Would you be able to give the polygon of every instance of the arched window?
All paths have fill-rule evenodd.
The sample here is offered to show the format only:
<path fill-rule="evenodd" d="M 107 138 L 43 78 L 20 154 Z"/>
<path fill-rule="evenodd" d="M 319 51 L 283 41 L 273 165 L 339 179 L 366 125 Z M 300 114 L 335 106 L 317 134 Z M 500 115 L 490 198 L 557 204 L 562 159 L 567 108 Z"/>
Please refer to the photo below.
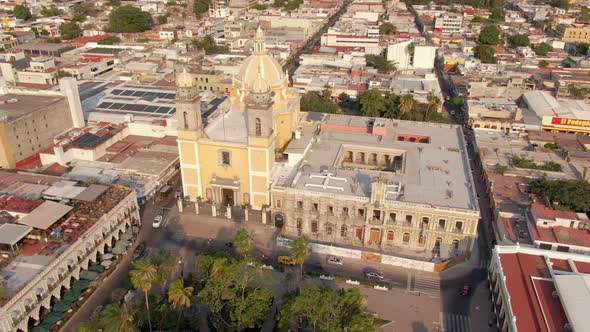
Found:
<path fill-rule="evenodd" d="M 261 122 L 260 118 L 256 118 L 255 121 L 255 135 L 257 136 L 261 136 Z"/>
<path fill-rule="evenodd" d="M 424 246 L 426 242 L 426 236 L 424 235 L 420 235 L 418 243 L 420 246 Z"/>
<path fill-rule="evenodd" d="M 393 230 L 389 230 L 387 233 L 387 241 L 393 241 L 394 239 L 394 232 Z"/>
<path fill-rule="evenodd" d="M 410 234 L 408 233 L 404 233 L 403 236 L 403 242 L 404 244 L 408 244 L 410 240 Z"/>
<path fill-rule="evenodd" d="M 459 240 L 455 240 L 457 239 L 453 240 L 452 244 L 454 249 L 457 250 L 459 249 Z"/>
<path fill-rule="evenodd" d="M 440 248 L 440 246 L 442 242 L 442 237 L 437 237 L 435 241 L 435 248 Z"/>

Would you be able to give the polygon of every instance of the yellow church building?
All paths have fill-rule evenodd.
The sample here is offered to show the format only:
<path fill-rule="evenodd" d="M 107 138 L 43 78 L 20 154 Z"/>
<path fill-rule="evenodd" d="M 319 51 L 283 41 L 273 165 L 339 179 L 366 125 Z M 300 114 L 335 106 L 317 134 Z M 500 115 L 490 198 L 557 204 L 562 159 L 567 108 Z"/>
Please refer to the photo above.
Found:
<path fill-rule="evenodd" d="M 242 64 L 238 74 L 232 80 L 232 89 L 229 98 L 212 114 L 204 122 L 202 118 L 200 97 L 194 76 L 185 70 L 176 76 L 176 114 L 178 126 L 178 143 L 182 179 L 184 194 L 192 201 L 199 199 L 226 206 L 248 204 L 255 209 L 260 209 L 264 205 L 270 204 L 270 189 L 272 168 L 276 158 L 281 156 L 284 149 L 291 139 L 299 121 L 299 96 L 296 90 L 288 87 L 288 77 L 277 61 L 266 53 L 263 30 L 259 27 L 256 34 L 254 52 Z"/>

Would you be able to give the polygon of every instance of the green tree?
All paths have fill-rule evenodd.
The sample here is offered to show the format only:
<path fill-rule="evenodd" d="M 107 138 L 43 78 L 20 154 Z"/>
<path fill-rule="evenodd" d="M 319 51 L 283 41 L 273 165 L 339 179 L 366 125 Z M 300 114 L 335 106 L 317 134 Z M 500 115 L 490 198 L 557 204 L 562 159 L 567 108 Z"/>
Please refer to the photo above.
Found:
<path fill-rule="evenodd" d="M 311 244 L 309 240 L 303 235 L 302 235 L 291 243 L 291 254 L 292 258 L 296 263 L 300 265 L 300 271 L 303 276 L 303 265 L 305 261 L 311 254 Z"/>
<path fill-rule="evenodd" d="M 254 6 L 254 10 L 255 9 L 260 11 L 265 10 L 267 9 L 267 5 L 263 3 L 258 3 Z"/>
<path fill-rule="evenodd" d="M 278 324 L 279 330 L 285 331 L 289 330 L 320 331 L 346 331 L 365 332 L 376 331 L 379 325 L 373 316 L 365 313 L 365 301 L 358 289 L 342 290 L 344 289 L 334 290 L 315 286 L 302 289 L 283 305 L 279 314 Z"/>
<path fill-rule="evenodd" d="M 408 114 L 412 109 L 414 105 L 414 100 L 412 95 L 410 94 L 401 95 L 399 108 L 400 112 L 400 117 L 404 117 L 403 116 Z"/>
<path fill-rule="evenodd" d="M 502 8 L 496 7 L 497 8 L 492 8 L 491 11 L 490 20 L 494 22 L 504 22 L 505 18 L 505 12 Z"/>
<path fill-rule="evenodd" d="M 185 287 L 183 279 L 179 279 L 173 282 L 167 292 L 168 296 L 168 301 L 173 308 L 179 312 L 177 326 L 179 325 L 182 314 L 182 310 L 186 308 L 190 308 L 192 304 L 191 299 L 193 294 L 194 288 L 189 286 Z"/>
<path fill-rule="evenodd" d="M 53 43 L 58 44 L 62 42 L 63 41 L 59 38 L 48 38 L 46 41 L 49 43 Z"/>
<path fill-rule="evenodd" d="M 87 3 L 79 3 L 75 5 L 74 5 L 72 9 L 73 15 L 72 17 L 72 21 L 79 22 L 83 22 L 86 18 L 87 13 L 89 10 L 89 4 Z"/>
<path fill-rule="evenodd" d="M 397 30 L 396 26 L 391 23 L 387 22 L 383 23 L 382 23 L 379 28 L 379 33 L 383 35 L 389 35 L 394 34 Z"/>
<path fill-rule="evenodd" d="M 361 112 L 363 116 L 372 117 L 380 117 L 386 110 L 385 105 L 385 101 L 380 90 L 373 88 L 361 94 L 359 98 L 359 103 L 361 107 Z"/>
<path fill-rule="evenodd" d="M 18 19 L 27 20 L 31 18 L 33 16 L 32 15 L 29 8 L 24 5 L 15 5 L 13 11 L 14 16 Z"/>
<path fill-rule="evenodd" d="M 215 41 L 211 35 L 207 35 L 207 36 L 201 39 L 193 39 L 192 41 L 192 45 L 203 49 L 207 55 L 214 54 L 220 54 L 229 53 L 229 48 L 225 46 L 221 46 L 217 45 Z"/>
<path fill-rule="evenodd" d="M 47 17 L 51 17 L 60 15 L 60 11 L 59 10 L 55 5 L 51 5 L 49 8 L 42 6 L 40 13 L 42 16 Z"/>
<path fill-rule="evenodd" d="M 590 96 L 590 89 L 588 88 L 575 86 L 574 84 L 568 86 L 568 91 L 574 98 L 578 99 L 582 99 L 586 98 Z"/>
<path fill-rule="evenodd" d="M 306 112 L 313 112 L 328 113 L 332 114 L 341 112 L 338 105 L 329 100 L 319 96 L 317 93 L 309 91 L 301 99 L 301 103 L 300 107 L 301 111 Z"/>
<path fill-rule="evenodd" d="M 484 27 L 480 33 L 479 38 L 480 43 L 487 45 L 496 45 L 500 43 L 500 32 L 498 28 L 494 25 L 489 25 L 485 27 Z"/>
<path fill-rule="evenodd" d="M 242 256 L 246 256 L 254 247 L 254 241 L 246 229 L 239 230 L 234 239 L 234 247 L 237 253 Z"/>
<path fill-rule="evenodd" d="M 50 35 L 50 32 L 48 30 L 44 29 L 42 29 L 40 33 L 41 35 L 46 36 Z"/>
<path fill-rule="evenodd" d="M 551 2 L 551 6 L 561 8 L 567 10 L 568 10 L 570 5 L 569 0 L 552 0 Z"/>
<path fill-rule="evenodd" d="M 109 304 L 100 314 L 100 324 L 105 332 L 135 332 L 140 330 L 136 326 L 135 317 L 135 313 L 131 307 L 125 304 L 121 305 L 119 304 Z"/>
<path fill-rule="evenodd" d="M 576 45 L 574 52 L 574 55 L 581 56 L 586 56 L 590 55 L 590 43 L 586 43 L 582 42 L 577 44 Z"/>
<path fill-rule="evenodd" d="M 324 90 L 322 90 L 322 97 L 327 100 L 330 100 L 332 96 L 333 91 L 332 91 L 331 87 L 325 85 Z"/>
<path fill-rule="evenodd" d="M 140 259 L 133 264 L 134 268 L 131 272 L 130 270 L 131 283 L 134 288 L 142 290 L 144 293 L 146 304 L 148 323 L 150 332 L 152 331 L 149 304 L 148 293 L 152 287 L 153 283 L 154 283 L 159 279 L 157 267 L 149 261 L 145 259 Z"/>
<path fill-rule="evenodd" d="M 550 202 L 554 208 L 564 210 L 569 210 L 577 212 L 590 213 L 590 185 L 585 179 L 567 180 L 551 180 L 544 177 L 532 181 L 529 186 L 531 192 L 540 197 L 546 197 Z"/>
<path fill-rule="evenodd" d="M 260 287 L 262 280 L 258 278 L 256 270 L 247 266 L 245 261 L 239 261 L 221 254 L 201 255 L 197 256 L 198 266 L 204 270 L 205 282 L 197 297 L 206 306 L 210 314 L 210 321 L 217 331 L 232 331 L 259 330 L 270 311 L 273 299 L 272 291 Z"/>
<path fill-rule="evenodd" d="M 203 15 L 204 14 L 208 12 L 210 3 L 211 3 L 211 0 L 194 0 L 193 3 L 193 12 L 199 20 L 200 19 L 201 19 Z"/>
<path fill-rule="evenodd" d="M 149 29 L 153 24 L 153 19 L 150 14 L 130 5 L 126 5 L 114 9 L 109 15 L 109 22 L 107 27 L 107 31 L 119 33 L 135 33 L 142 32 Z"/>
<path fill-rule="evenodd" d="M 508 39 L 507 39 L 509 47 L 513 48 L 522 47 L 526 47 L 530 45 L 530 41 L 528 35 L 524 34 L 516 34 L 508 37 Z"/>
<path fill-rule="evenodd" d="M 549 62 L 545 60 L 541 60 L 540 62 L 539 60 L 538 66 L 541 68 L 547 67 L 549 66 Z"/>
<path fill-rule="evenodd" d="M 109 0 L 109 5 L 115 7 L 117 7 L 121 5 L 121 0 Z"/>
<path fill-rule="evenodd" d="M 475 47 L 474 48 L 474 57 L 478 58 L 479 59 L 484 63 L 496 63 L 497 61 L 496 57 L 495 56 L 495 50 L 492 48 L 488 46 L 484 45 L 479 45 Z"/>
<path fill-rule="evenodd" d="M 157 19 L 157 23 L 161 25 L 164 24 L 166 24 L 168 22 L 168 18 L 169 18 L 171 14 L 170 13 L 166 13 L 166 14 L 158 16 Z"/>
<path fill-rule="evenodd" d="M 542 42 L 533 48 L 533 49 L 537 55 L 542 56 L 546 56 L 549 52 L 553 51 L 553 47 L 549 44 L 544 42 Z"/>
<path fill-rule="evenodd" d="M 7 300 L 9 298 L 9 294 L 7 289 L 4 285 L 0 283 L 0 300 Z"/>
<path fill-rule="evenodd" d="M 387 74 L 397 69 L 394 63 L 390 61 L 388 61 L 384 55 L 366 55 L 366 60 L 368 65 L 373 67 L 376 68 L 379 73 Z"/>
<path fill-rule="evenodd" d="M 159 282 L 162 288 L 165 288 L 167 282 L 173 270 L 177 268 L 177 259 L 168 250 L 160 249 L 157 254 L 150 259 L 151 264 L 155 266 L 157 271 L 157 282 Z"/>
<path fill-rule="evenodd" d="M 115 36 L 110 36 L 97 42 L 98 45 L 113 45 L 118 43 L 122 41 L 121 40 L 119 37 Z"/>
<path fill-rule="evenodd" d="M 451 99 L 452 104 L 459 108 L 463 107 L 464 103 L 463 97 L 461 96 L 453 96 Z"/>
<path fill-rule="evenodd" d="M 432 113 L 433 112 L 438 112 L 442 104 L 441 100 L 431 92 L 429 92 L 427 96 L 428 106 L 428 112 Z"/>
<path fill-rule="evenodd" d="M 59 30 L 61 38 L 65 40 L 68 40 L 73 39 L 79 36 L 81 31 L 79 25 L 75 22 L 64 22 L 59 26 Z"/>
<path fill-rule="evenodd" d="M 590 23 L 590 7 L 586 6 L 582 6 L 580 10 L 579 21 L 586 23 Z"/>
<path fill-rule="evenodd" d="M 344 101 L 349 99 L 350 97 L 347 93 L 343 92 L 341 92 L 338 97 L 340 101 Z"/>

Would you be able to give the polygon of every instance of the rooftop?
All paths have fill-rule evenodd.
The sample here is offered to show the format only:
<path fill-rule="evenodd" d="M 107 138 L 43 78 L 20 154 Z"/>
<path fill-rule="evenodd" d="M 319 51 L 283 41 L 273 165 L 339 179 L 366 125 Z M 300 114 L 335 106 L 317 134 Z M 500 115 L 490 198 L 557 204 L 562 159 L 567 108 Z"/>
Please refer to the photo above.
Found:
<path fill-rule="evenodd" d="M 53 96 L 23 95 L 8 94 L 6 95 L 0 96 L 0 103 L 2 106 L 0 109 L 0 122 L 5 115 L 8 121 L 12 121 L 28 114 L 33 113 L 39 110 L 58 103 L 64 100 L 64 97 Z"/>

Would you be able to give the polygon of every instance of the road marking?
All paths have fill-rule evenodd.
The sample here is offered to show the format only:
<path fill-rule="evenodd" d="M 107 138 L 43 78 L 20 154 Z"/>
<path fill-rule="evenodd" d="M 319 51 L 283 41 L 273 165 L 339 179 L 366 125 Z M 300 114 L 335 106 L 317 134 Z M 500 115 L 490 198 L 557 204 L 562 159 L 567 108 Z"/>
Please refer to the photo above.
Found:
<path fill-rule="evenodd" d="M 448 332 L 471 332 L 472 330 L 470 317 L 466 315 L 445 312 L 443 315 L 443 320 L 442 324 L 443 328 L 443 331 Z"/>
<path fill-rule="evenodd" d="M 414 286 L 413 291 L 428 295 L 434 297 L 440 297 L 440 280 L 436 278 L 418 275 L 414 275 Z"/>

